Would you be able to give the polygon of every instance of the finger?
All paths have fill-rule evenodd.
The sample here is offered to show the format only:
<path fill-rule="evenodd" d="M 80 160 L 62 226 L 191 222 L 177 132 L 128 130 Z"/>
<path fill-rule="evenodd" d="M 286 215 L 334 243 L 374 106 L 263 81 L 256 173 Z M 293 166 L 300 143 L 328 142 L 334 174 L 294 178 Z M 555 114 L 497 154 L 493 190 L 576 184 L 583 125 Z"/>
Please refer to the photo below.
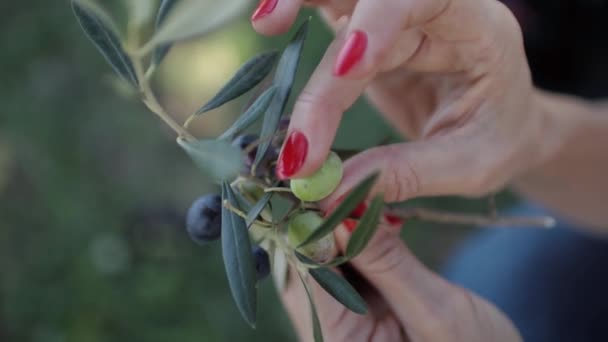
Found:
<path fill-rule="evenodd" d="M 296 102 L 292 116 L 287 139 L 277 165 L 277 176 L 282 179 L 306 177 L 315 172 L 326 159 L 344 111 L 350 107 L 363 92 L 366 86 L 382 66 L 383 60 L 397 39 L 403 26 L 414 25 L 430 19 L 440 11 L 445 0 L 419 1 L 390 1 L 379 7 L 376 0 L 360 0 L 356 6 L 351 20 L 345 32 L 339 34 L 327 50 L 323 58 Z M 405 59 L 414 54 L 423 37 L 416 31 L 410 31 L 405 36 L 406 45 L 393 59 Z"/>
<path fill-rule="evenodd" d="M 261 0 L 252 14 L 251 19 L 252 24 L 255 30 L 260 33 L 266 35 L 277 35 L 287 32 L 293 24 L 297 17 L 299 11 L 303 4 L 303 0 Z"/>
<path fill-rule="evenodd" d="M 369 317 L 356 314 L 350 311 L 332 297 L 309 276 L 308 282 L 313 298 L 323 334 L 326 340 L 331 341 L 352 341 L 354 337 L 369 336 L 374 332 L 374 320 Z M 290 268 L 290 275 L 289 284 L 282 296 L 285 307 L 290 316 L 296 330 L 302 341 L 312 341 L 312 325 L 310 307 L 304 287 L 294 270 Z M 387 320 L 387 324 L 394 324 Z"/>
<path fill-rule="evenodd" d="M 391 69 L 401 64 L 415 54 L 424 39 L 423 31 L 417 30 L 410 30 L 429 21 L 441 13 L 448 1 L 444 0 L 418 1 L 385 1 L 380 7 L 377 0 L 360 0 L 355 9 L 346 34 L 348 38 L 343 49 L 337 59 L 334 71 L 338 76 L 354 79 L 359 79 L 383 69 Z M 360 44 L 363 50 L 358 56 L 352 47 Z"/>
<path fill-rule="evenodd" d="M 450 283 L 425 267 L 418 261 L 401 240 L 396 230 L 381 226 L 362 253 L 351 260 L 351 264 L 380 292 L 394 313 L 407 334 L 406 338 L 417 341 L 521 341 L 518 332 L 505 316 L 491 304 L 471 293 Z M 341 248 L 345 248 L 351 235 L 344 228 L 336 231 L 337 241 Z"/>
<path fill-rule="evenodd" d="M 344 162 L 344 171 L 341 183 L 332 195 L 322 201 L 321 205 L 326 208 L 332 208 L 349 191 L 372 173 L 379 172 L 379 177 L 369 195 L 383 194 L 386 202 L 399 202 L 416 197 L 442 195 L 480 196 L 500 188 L 506 183 L 505 173 L 509 167 L 509 158 L 498 158 L 501 152 L 503 156 L 513 154 L 506 150 L 497 152 L 495 148 L 490 149 L 489 144 L 492 138 L 486 136 L 492 133 L 484 131 L 482 127 L 470 126 L 443 136 L 437 136 L 424 140 L 377 147 L 365 151 Z"/>
<path fill-rule="evenodd" d="M 434 325 L 445 323 L 445 317 L 441 316 L 441 310 L 449 308 L 445 304 L 461 293 L 457 288 L 427 269 L 414 257 L 401 240 L 397 230 L 381 226 L 366 248 L 358 256 L 351 260 L 351 264 L 379 291 L 409 335 L 414 340 L 447 340 L 436 337 L 439 332 Z M 346 248 L 350 234 L 346 229 L 340 229 L 336 232 L 337 241 L 341 248 Z M 436 338 L 427 338 L 431 336 Z"/>
<path fill-rule="evenodd" d="M 299 178 L 312 174 L 325 162 L 344 111 L 351 106 L 363 91 L 368 80 L 366 79 L 351 81 L 336 77 L 332 73 L 334 62 L 343 44 L 344 35 L 338 31 L 336 38 L 328 48 L 323 58 L 296 101 L 288 130 L 288 134 L 277 163 L 277 177 L 281 179 Z"/>

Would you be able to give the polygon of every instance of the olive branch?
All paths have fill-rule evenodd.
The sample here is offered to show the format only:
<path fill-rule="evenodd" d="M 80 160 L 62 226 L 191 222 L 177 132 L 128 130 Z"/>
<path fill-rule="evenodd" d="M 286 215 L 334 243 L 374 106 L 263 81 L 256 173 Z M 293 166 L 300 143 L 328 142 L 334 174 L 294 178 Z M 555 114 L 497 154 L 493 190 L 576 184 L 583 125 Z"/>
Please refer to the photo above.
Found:
<path fill-rule="evenodd" d="M 230 290 L 240 312 L 247 323 L 255 328 L 257 309 L 257 282 L 272 272 L 278 289 L 285 288 L 289 264 L 297 272 L 309 295 L 315 341 L 323 341 L 322 333 L 308 284 L 310 277 L 347 308 L 359 314 L 367 314 L 366 302 L 345 279 L 336 275 L 331 268 L 348 262 L 363 250 L 378 228 L 382 215 L 388 214 L 404 219 L 419 219 L 442 223 L 487 226 L 523 226 L 549 228 L 556 223 L 551 217 L 502 217 L 497 214 L 491 197 L 491 213 L 487 216 L 450 213 L 424 208 L 396 208 L 385 204 L 381 195 L 376 195 L 363 215 L 357 218 L 352 214 L 360 203 L 368 199 L 370 191 L 378 177 L 378 173 L 371 174 L 351 190 L 342 202 L 323 218 L 316 203 L 334 189 L 341 180 L 341 161 L 347 153 L 343 153 L 330 163 L 332 179 L 324 194 L 310 197 L 298 190 L 296 180 L 289 183 L 277 179 L 274 169 L 289 121 L 285 115 L 308 32 L 310 17 L 301 23 L 290 41 L 280 52 L 270 51 L 258 54 L 245 62 L 216 94 L 182 124 L 158 101 L 150 81 L 174 44 L 204 35 L 239 15 L 244 6 L 242 0 L 223 0 L 222 6 L 211 6 L 213 2 L 197 0 L 162 0 L 157 8 L 148 0 L 133 0 L 126 33 L 122 35 L 110 14 L 93 0 L 70 0 L 73 12 L 85 34 L 120 78 L 136 90 L 145 106 L 176 133 L 178 144 L 207 177 L 221 188 L 221 194 L 203 198 L 190 208 L 187 230 L 194 241 L 202 244 L 221 238 L 222 252 Z M 209 112 L 251 91 L 255 92 L 236 121 L 216 139 L 198 139 L 188 131 L 189 125 Z M 332 233 L 346 219 L 354 219 L 358 222 L 345 251 L 338 255 Z M 243 135 L 256 121 L 263 121 L 259 135 Z M 277 214 L 274 203 L 287 203 L 287 210 Z M 202 215 L 212 211 L 219 219 Z M 148 38 L 142 35 L 150 29 L 152 33 Z M 211 13 L 202 20 L 199 13 Z M 315 182 L 314 175 L 310 179 L 297 181 Z"/>

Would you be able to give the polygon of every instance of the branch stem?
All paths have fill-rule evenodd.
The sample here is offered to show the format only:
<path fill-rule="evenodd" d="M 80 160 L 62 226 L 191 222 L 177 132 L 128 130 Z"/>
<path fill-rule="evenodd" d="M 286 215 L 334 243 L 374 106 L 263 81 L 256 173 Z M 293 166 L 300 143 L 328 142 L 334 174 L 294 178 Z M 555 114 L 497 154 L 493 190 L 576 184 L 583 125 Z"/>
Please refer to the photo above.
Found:
<path fill-rule="evenodd" d="M 158 100 L 149 83 L 149 81 L 144 72 L 144 71 L 141 59 L 135 55 L 131 53 L 134 68 L 138 79 L 140 83 L 140 91 L 142 96 L 142 100 L 149 110 L 156 114 L 159 118 L 181 137 L 189 141 L 193 141 L 197 139 L 174 120 L 165 110 Z"/>
<path fill-rule="evenodd" d="M 532 227 L 548 229 L 554 227 L 556 223 L 554 218 L 546 216 L 537 217 L 517 216 L 496 216 L 490 217 L 486 216 L 444 212 L 437 210 L 425 208 L 413 208 L 409 209 L 389 209 L 386 213 L 390 215 L 399 217 L 403 219 L 419 219 L 425 221 L 449 224 L 457 224 L 479 226 L 519 227 Z"/>

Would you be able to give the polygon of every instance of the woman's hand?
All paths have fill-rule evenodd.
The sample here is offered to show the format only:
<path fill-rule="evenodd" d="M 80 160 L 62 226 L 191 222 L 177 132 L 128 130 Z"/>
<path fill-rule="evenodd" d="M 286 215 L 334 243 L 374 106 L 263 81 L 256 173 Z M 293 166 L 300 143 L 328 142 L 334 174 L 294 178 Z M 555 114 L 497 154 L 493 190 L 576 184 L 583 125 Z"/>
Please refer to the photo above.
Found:
<path fill-rule="evenodd" d="M 395 227 L 381 226 L 368 247 L 350 263 L 360 278 L 353 282 L 368 304 L 369 312 L 365 317 L 349 311 L 323 290 L 313 279 L 309 279 L 325 340 L 330 342 L 385 341 L 462 341 L 470 342 L 503 341 L 521 341 L 521 337 L 508 319 L 490 303 L 461 288 L 454 286 L 427 269 L 416 260 L 401 240 Z M 301 341 L 313 341 L 311 319 L 306 293 L 297 276 L 292 268 L 288 285 L 282 298 Z M 349 234 L 345 228 L 339 228 L 336 235 L 339 247 L 344 250 Z"/>
<path fill-rule="evenodd" d="M 383 192 L 388 202 L 405 200 L 413 197 L 435 195 L 482 195 L 498 189 L 515 177 L 546 159 L 550 153 L 552 138 L 546 127 L 542 111 L 538 110 L 518 24 L 509 10 L 496 0 L 318 0 L 314 2 L 330 24 L 338 34 L 295 104 L 287 139 L 277 166 L 277 174 L 282 178 L 296 178 L 312 174 L 327 157 L 342 115 L 364 91 L 388 121 L 413 142 L 372 148 L 345 162 L 345 175 L 341 186 L 327 201 L 333 201 L 373 171 L 382 170 L 382 175 L 373 192 Z M 252 18 L 257 31 L 268 34 L 284 32 L 292 23 L 303 0 L 264 0 Z"/>

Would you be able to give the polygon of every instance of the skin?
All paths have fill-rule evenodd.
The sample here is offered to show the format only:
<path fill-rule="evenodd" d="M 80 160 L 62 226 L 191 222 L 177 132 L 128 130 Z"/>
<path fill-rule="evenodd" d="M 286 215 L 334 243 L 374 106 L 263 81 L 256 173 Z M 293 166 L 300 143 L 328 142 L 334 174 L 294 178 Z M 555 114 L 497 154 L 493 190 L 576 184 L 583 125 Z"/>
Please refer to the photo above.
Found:
<path fill-rule="evenodd" d="M 598 234 L 608 233 L 608 181 L 604 180 L 608 172 L 608 104 L 543 92 L 533 86 L 518 23 L 510 11 L 496 0 L 321 0 L 305 3 L 300 0 L 279 0 L 276 9 L 270 14 L 252 23 L 257 32 L 270 35 L 284 33 L 292 25 L 302 5 L 315 5 L 337 35 L 295 104 L 289 130 L 298 130 L 309 138 L 309 151 L 303 166 L 293 177 L 298 178 L 313 174 L 326 159 L 343 113 L 364 93 L 387 121 L 411 142 L 373 148 L 345 161 L 343 180 L 335 192 L 320 204 L 326 208 L 374 170 L 382 174 L 371 194 L 383 193 L 387 202 L 401 201 L 417 197 L 439 195 L 481 196 L 510 185 L 522 195 L 539 202 Z M 351 315 L 321 291 L 315 289 L 323 327 L 329 341 L 399 340 L 399 331 L 413 341 L 517 341 L 519 337 L 509 320 L 490 304 L 472 294 L 449 283 L 426 269 L 415 259 L 396 235 L 382 228 L 364 253 L 351 263 L 376 290 L 372 298 L 380 313 L 365 317 Z M 362 60 L 346 76 L 338 77 L 332 73 L 336 58 L 347 37 L 355 30 L 365 31 L 368 37 L 368 47 Z M 284 295 L 285 303 L 303 340 L 309 341 L 308 309 L 294 280 Z M 337 239 L 342 247 L 347 238 L 341 229 Z"/>

